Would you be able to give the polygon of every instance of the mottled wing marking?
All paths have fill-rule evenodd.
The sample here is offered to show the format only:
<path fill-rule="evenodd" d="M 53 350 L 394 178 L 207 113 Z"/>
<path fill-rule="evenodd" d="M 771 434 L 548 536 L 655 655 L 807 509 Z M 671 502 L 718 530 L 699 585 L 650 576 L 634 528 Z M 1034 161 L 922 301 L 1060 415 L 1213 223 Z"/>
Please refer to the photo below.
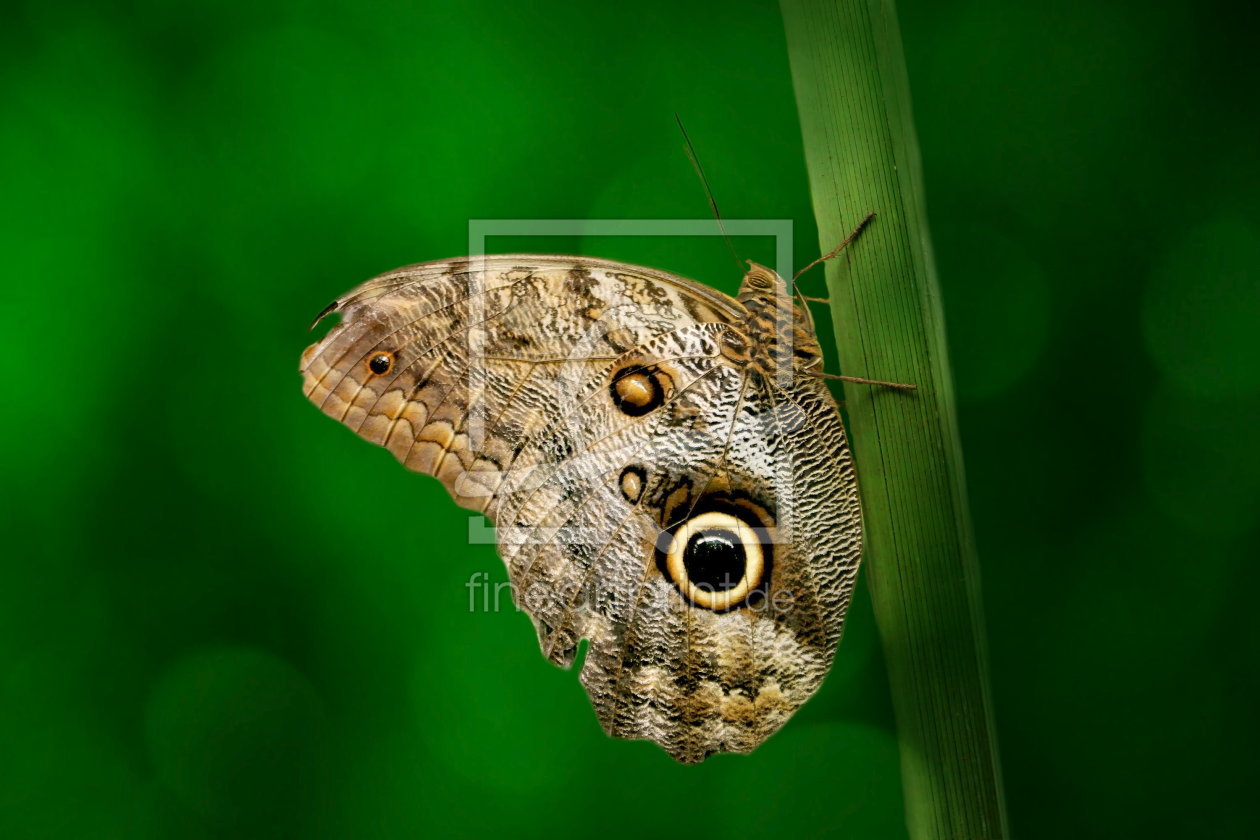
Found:
<path fill-rule="evenodd" d="M 716 472 L 725 473 L 725 483 L 757 492 L 775 504 L 780 529 L 792 535 L 780 548 L 770 599 L 789 592 L 796 606 L 781 612 L 744 610 L 721 613 L 682 608 L 672 587 L 649 566 L 635 583 L 626 614 L 597 614 L 585 633 L 593 640 L 581 675 L 607 731 L 612 735 L 653 739 L 681 761 L 697 761 L 714 752 L 748 752 L 772 733 L 818 688 L 831 662 L 857 570 L 860 516 L 855 492 L 842 492 L 853 485 L 844 439 L 826 432 L 839 421 L 830 394 L 819 393 L 809 380 L 795 393 L 777 395 L 779 401 L 796 400 L 812 433 L 804 436 L 768 415 L 768 389 L 749 402 L 732 425 L 730 450 L 719 461 L 695 451 L 689 465 L 701 486 Z M 790 498 L 784 498 L 766 477 L 766 460 L 790 463 Z M 724 403 L 728 413 L 734 403 L 728 393 Z"/>
<path fill-rule="evenodd" d="M 718 321 L 739 315 L 739 305 L 706 288 L 654 270 L 594 259 L 508 255 L 469 260 L 428 263 L 397 270 L 364 283 L 325 311 L 341 313 L 343 321 L 303 354 L 304 389 L 314 404 L 370 441 L 386 447 L 409 468 L 438 476 L 459 504 L 490 514 L 499 475 L 511 466 L 514 445 L 528 436 L 572 389 L 605 361 L 582 362 L 582 357 L 614 357 L 666 331 L 697 323 L 696 314 Z M 623 293 L 627 281 L 637 277 L 661 290 L 647 310 Z M 393 368 L 384 376 L 371 375 L 366 362 L 381 350 L 395 354 Z M 475 407 L 475 438 L 469 442 L 469 406 Z M 468 364 L 473 352 L 485 356 L 485 364 Z M 584 306 L 573 307 L 574 295 Z"/>
<path fill-rule="evenodd" d="M 860 553 L 860 516 L 854 478 L 838 410 L 823 383 L 800 375 L 788 385 L 755 372 L 744 351 L 732 353 L 729 330 L 749 317 L 739 303 L 699 284 L 651 269 L 586 258 L 511 255 L 417 265 L 373 279 L 332 305 L 344 320 L 303 355 L 304 390 L 313 402 L 367 439 L 387 447 L 409 468 L 438 476 L 458 503 L 493 517 L 517 602 L 532 617 L 546 658 L 568 668 L 581 638 L 591 640 L 581 676 L 605 731 L 618 737 L 651 739 L 683 762 L 697 762 L 714 752 L 748 752 L 772 733 L 820 686 L 839 640 Z M 715 496 L 750 499 L 774 517 L 773 562 L 762 607 L 715 611 L 692 606 L 657 567 L 661 534 Z M 641 416 L 618 409 L 608 391 L 616 373 L 633 368 L 662 393 Z"/>

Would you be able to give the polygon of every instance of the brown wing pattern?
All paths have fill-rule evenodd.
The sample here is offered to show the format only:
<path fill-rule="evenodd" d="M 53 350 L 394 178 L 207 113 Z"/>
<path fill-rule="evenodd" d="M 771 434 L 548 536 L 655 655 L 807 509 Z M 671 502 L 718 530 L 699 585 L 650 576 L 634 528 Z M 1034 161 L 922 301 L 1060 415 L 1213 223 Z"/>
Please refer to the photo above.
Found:
<path fill-rule="evenodd" d="M 392 452 L 408 467 L 440 478 L 458 503 L 493 517 L 516 601 L 533 618 L 544 654 L 559 666 L 571 666 L 580 638 L 591 642 L 580 676 L 606 732 L 619 737 L 651 739 L 683 762 L 696 762 L 715 752 L 748 752 L 770 735 L 818 688 L 831 662 L 856 574 L 860 548 L 860 514 L 851 464 L 836 405 L 818 379 L 802 375 L 787 388 L 724 351 L 724 338 L 747 318 L 740 304 L 703 286 L 653 270 L 582 258 L 514 256 L 418 265 L 371 280 L 333 305 L 344 320 L 302 356 L 306 394 L 327 413 Z"/>
<path fill-rule="evenodd" d="M 372 442 L 389 448 L 408 468 L 439 477 L 460 505 L 492 514 L 493 491 L 517 441 L 525 439 L 588 372 L 604 367 L 603 357 L 617 356 L 659 334 L 688 325 L 739 317 L 739 304 L 702 286 L 657 271 L 606 261 L 569 257 L 508 255 L 421 264 L 381 275 L 339 299 L 322 314 L 339 313 L 343 321 L 304 353 L 301 367 L 306 395 L 322 410 Z"/>

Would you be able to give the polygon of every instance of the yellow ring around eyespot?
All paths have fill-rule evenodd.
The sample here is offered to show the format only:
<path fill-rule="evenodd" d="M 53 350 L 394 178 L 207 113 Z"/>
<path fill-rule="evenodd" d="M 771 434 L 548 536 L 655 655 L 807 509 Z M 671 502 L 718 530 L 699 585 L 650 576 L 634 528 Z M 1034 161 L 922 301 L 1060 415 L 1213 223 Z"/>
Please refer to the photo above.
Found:
<path fill-rule="evenodd" d="M 666 558 L 666 566 L 671 577 L 693 603 L 709 609 L 725 610 L 741 602 L 761 583 L 765 565 L 763 548 L 755 531 L 743 519 L 726 513 L 711 511 L 696 516 L 680 525 L 673 535 Z M 688 577 L 683 557 L 687 546 L 693 534 L 701 531 L 718 529 L 733 532 L 741 542 L 745 556 L 744 575 L 735 587 L 721 592 L 698 588 Z"/>

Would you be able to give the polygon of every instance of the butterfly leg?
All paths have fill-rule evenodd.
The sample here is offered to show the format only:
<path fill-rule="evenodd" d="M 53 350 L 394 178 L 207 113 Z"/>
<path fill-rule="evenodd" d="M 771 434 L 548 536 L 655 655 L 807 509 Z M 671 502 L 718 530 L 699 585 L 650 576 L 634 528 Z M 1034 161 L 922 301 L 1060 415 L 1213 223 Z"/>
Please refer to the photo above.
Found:
<path fill-rule="evenodd" d="M 850 376 L 830 374 L 817 371 L 807 371 L 808 375 L 819 378 L 842 381 L 852 383 L 885 387 L 904 390 L 917 390 L 917 385 L 913 384 L 899 383 Z"/>
<path fill-rule="evenodd" d="M 794 281 L 807 271 L 817 265 L 838 256 L 844 249 L 857 238 L 877 214 L 871 211 L 844 240 L 833 250 L 813 261 L 794 275 Z"/>

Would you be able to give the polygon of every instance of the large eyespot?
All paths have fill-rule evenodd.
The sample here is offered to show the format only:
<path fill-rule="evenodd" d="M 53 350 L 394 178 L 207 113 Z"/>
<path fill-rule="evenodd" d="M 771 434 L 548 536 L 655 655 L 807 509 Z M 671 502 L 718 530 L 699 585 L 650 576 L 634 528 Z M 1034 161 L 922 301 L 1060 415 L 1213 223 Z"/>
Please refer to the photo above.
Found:
<path fill-rule="evenodd" d="M 661 534 L 657 550 L 658 567 L 693 605 L 717 611 L 723 611 L 747 605 L 752 598 L 764 595 L 772 563 L 772 552 L 766 526 L 749 506 L 723 503 L 693 515 L 672 529 Z"/>
<path fill-rule="evenodd" d="M 369 360 L 367 365 L 371 373 L 375 375 L 382 375 L 388 372 L 392 368 L 394 361 L 394 354 L 386 352 L 380 352 L 372 356 Z"/>
<path fill-rule="evenodd" d="M 615 372 L 610 385 L 610 394 L 615 406 L 624 413 L 633 417 L 643 416 L 663 404 L 665 395 L 661 372 L 658 368 L 639 365 L 632 365 Z"/>

